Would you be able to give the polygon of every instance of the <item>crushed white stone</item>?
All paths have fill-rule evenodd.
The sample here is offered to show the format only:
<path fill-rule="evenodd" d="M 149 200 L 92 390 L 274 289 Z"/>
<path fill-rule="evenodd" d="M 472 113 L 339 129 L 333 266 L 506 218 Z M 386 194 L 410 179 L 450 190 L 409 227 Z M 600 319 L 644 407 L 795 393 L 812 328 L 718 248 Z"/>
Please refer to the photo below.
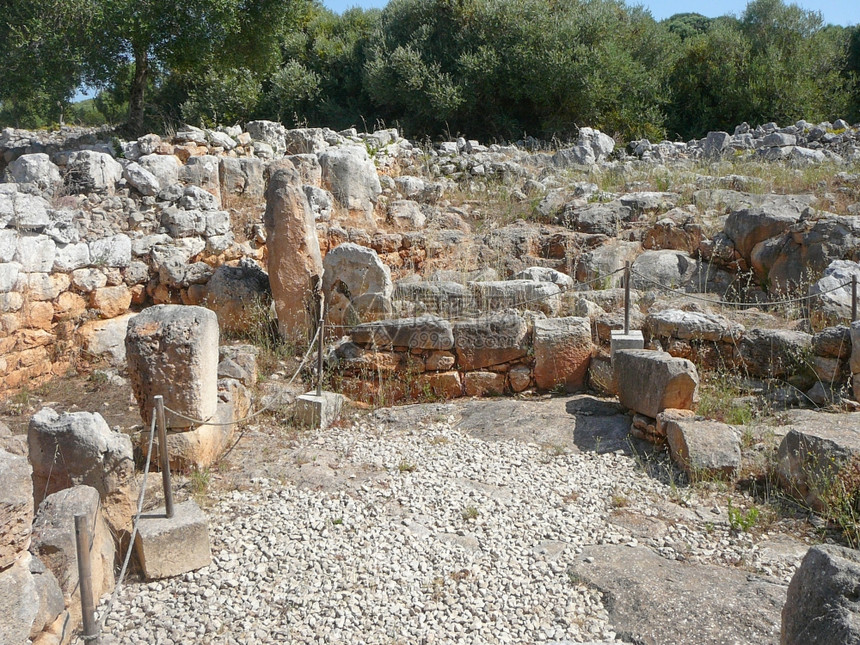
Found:
<path fill-rule="evenodd" d="M 606 520 L 622 490 L 626 509 L 653 516 L 655 500 L 666 500 L 669 488 L 638 470 L 632 458 L 618 454 L 552 454 L 543 448 L 514 441 L 486 442 L 457 430 L 450 419 L 406 429 L 368 424 L 332 429 L 305 439 L 308 455 L 317 450 L 337 454 L 333 469 L 371 464 L 385 472 L 337 492 L 305 489 L 267 479 L 254 480 L 248 490 L 217 493 L 217 502 L 208 510 L 214 563 L 204 569 L 173 579 L 153 583 L 127 582 L 106 624 L 106 635 L 122 643 L 410 643 L 433 644 L 616 642 L 601 595 L 568 573 L 569 564 L 583 546 L 597 544 L 646 544 L 667 558 L 748 566 L 788 581 L 796 563 L 762 559 L 752 539 L 729 531 L 723 514 L 698 523 L 672 523 L 666 536 L 641 541 Z"/>

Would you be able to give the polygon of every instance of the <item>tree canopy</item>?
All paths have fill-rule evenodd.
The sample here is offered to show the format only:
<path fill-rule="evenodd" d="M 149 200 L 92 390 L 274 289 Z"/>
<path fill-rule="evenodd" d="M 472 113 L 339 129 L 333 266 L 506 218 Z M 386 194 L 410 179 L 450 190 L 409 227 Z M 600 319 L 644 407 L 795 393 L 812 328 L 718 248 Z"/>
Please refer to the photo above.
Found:
<path fill-rule="evenodd" d="M 581 126 L 595 126 L 621 138 L 702 136 L 707 130 L 729 128 L 739 122 L 860 119 L 860 29 L 824 25 L 819 14 L 779 0 L 753 0 L 739 17 L 708 18 L 696 13 L 680 13 L 658 23 L 647 11 L 618 0 L 391 0 L 384 10 L 353 9 L 337 16 L 315 0 L 61 0 L 4 0 L 0 31 L 8 56 L 0 84 L 0 123 L 37 127 L 73 117 L 121 121 L 134 133 L 185 121 L 194 125 L 231 124 L 257 118 L 337 128 L 397 123 L 409 136 L 465 133 L 480 138 L 569 137 Z M 85 116 L 69 103 L 82 85 L 98 91 Z"/>

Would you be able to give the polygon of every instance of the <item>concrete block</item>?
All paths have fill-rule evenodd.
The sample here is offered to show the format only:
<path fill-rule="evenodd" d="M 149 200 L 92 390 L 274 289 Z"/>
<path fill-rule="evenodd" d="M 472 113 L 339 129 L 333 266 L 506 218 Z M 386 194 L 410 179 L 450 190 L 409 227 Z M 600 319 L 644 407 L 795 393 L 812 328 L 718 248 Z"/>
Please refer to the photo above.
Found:
<path fill-rule="evenodd" d="M 138 533 L 135 542 L 135 548 L 145 576 L 148 580 L 172 577 L 207 566 L 211 563 L 211 554 L 208 530 L 208 519 L 193 500 L 174 505 L 174 518 L 166 518 L 164 507 L 141 516 Z"/>
<path fill-rule="evenodd" d="M 645 347 L 643 334 L 641 330 L 631 330 L 626 334 L 621 330 L 612 330 L 610 333 L 610 339 L 611 357 L 614 358 L 616 352 L 621 350 L 630 349 L 644 349 Z"/>
<path fill-rule="evenodd" d="M 321 396 L 317 396 L 315 391 L 298 396 L 296 403 L 296 420 L 301 425 L 322 429 L 327 428 L 339 415 L 344 402 L 343 395 L 331 392 L 323 391 Z"/>

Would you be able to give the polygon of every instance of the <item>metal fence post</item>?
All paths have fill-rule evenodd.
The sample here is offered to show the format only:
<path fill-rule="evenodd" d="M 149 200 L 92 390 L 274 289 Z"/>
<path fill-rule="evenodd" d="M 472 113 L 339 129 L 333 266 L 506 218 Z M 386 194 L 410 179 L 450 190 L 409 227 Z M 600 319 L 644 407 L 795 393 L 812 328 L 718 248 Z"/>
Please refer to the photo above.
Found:
<path fill-rule="evenodd" d="M 98 643 L 98 629 L 95 619 L 91 572 L 90 545 L 90 533 L 88 523 L 88 518 L 86 514 L 81 514 L 74 517 L 80 597 L 83 627 L 83 639 L 89 643 Z"/>
<path fill-rule="evenodd" d="M 631 266 L 629 261 L 625 262 L 624 285 L 624 334 L 628 336 L 630 325 L 630 278 L 631 274 L 630 267 Z"/>
<path fill-rule="evenodd" d="M 318 346 L 317 369 L 317 382 L 316 395 L 321 398 L 322 395 L 322 388 L 324 352 L 325 318 L 323 308 L 322 298 L 320 298 L 320 317 L 318 331 Z"/>
<path fill-rule="evenodd" d="M 169 459 L 164 404 L 162 395 L 157 395 L 154 398 L 158 435 L 160 464 L 163 484 L 166 516 L 171 519 L 174 515 L 174 506 L 170 473 Z"/>
<path fill-rule="evenodd" d="M 858 283 L 857 274 L 852 275 L 852 322 L 857 321 L 858 317 L 858 295 L 857 291 Z"/>

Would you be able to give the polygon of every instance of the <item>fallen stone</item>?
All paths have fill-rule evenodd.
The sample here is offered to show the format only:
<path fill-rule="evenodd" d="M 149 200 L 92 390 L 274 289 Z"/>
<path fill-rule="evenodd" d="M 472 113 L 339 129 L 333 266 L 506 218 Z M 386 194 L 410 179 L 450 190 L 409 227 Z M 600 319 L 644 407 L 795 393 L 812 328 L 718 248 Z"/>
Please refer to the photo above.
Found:
<path fill-rule="evenodd" d="M 713 421 L 667 419 L 664 415 L 661 425 L 665 429 L 667 440 L 673 460 L 693 478 L 725 477 L 732 478 L 740 468 L 741 460 L 740 440 L 735 430 L 729 425 Z"/>
<path fill-rule="evenodd" d="M 833 486 L 843 469 L 854 468 L 860 461 L 860 413 L 830 414 L 821 412 L 796 410 L 791 413 L 786 433 L 781 442 L 777 454 L 777 473 L 784 488 L 790 493 L 798 497 L 813 508 L 821 510 L 825 502 L 824 498 L 833 491 Z"/>
<path fill-rule="evenodd" d="M 135 541 L 135 549 L 145 576 L 149 580 L 172 577 L 208 566 L 211 562 L 211 554 L 208 530 L 208 519 L 193 500 L 174 505 L 174 516 L 167 519 L 164 508 L 158 508 L 141 516 L 138 532 Z"/>
<path fill-rule="evenodd" d="M 128 435 L 112 431 L 100 414 L 86 412 L 58 413 L 51 408 L 43 408 L 31 418 L 28 433 L 29 454 L 33 469 L 33 481 L 36 505 L 47 495 L 76 485 L 87 485 L 97 490 L 105 507 L 110 509 L 110 523 L 116 529 L 130 529 L 133 507 L 130 488 L 134 474 L 132 443 Z"/>
<path fill-rule="evenodd" d="M 538 387 L 547 390 L 562 386 L 568 393 L 580 389 L 584 386 L 592 353 L 592 340 L 590 323 L 587 318 L 569 317 L 565 318 L 553 318 L 535 321 L 533 342 L 535 355 L 534 378 Z"/>
<path fill-rule="evenodd" d="M 145 425 L 149 425 L 154 405 L 154 396 L 161 394 L 164 398 L 164 405 L 185 416 L 200 420 L 207 420 L 215 415 L 217 406 L 218 324 L 215 313 L 202 307 L 174 305 L 155 305 L 129 320 L 126 341 L 126 351 L 131 383 Z M 166 417 L 169 428 L 186 428 L 191 426 L 191 422 L 168 412 Z"/>
<path fill-rule="evenodd" d="M 654 418 L 666 408 L 692 409 L 697 400 L 699 378 L 694 364 L 688 360 L 673 357 L 667 353 L 647 350 L 622 350 L 615 353 L 613 366 L 618 388 L 619 399 L 624 406 L 647 416 Z"/>
<path fill-rule="evenodd" d="M 744 326 L 729 320 L 725 317 L 717 314 L 710 314 L 672 309 L 649 314 L 646 319 L 646 325 L 653 336 L 667 338 L 678 338 L 683 340 L 706 341 L 721 341 L 730 342 L 739 340 L 744 332 Z"/>
<path fill-rule="evenodd" d="M 782 611 L 781 645 L 831 645 L 860 643 L 860 601 L 857 591 L 860 586 L 860 555 L 857 550 L 835 545 L 824 544 L 811 547 L 790 582 L 786 601 Z"/>

